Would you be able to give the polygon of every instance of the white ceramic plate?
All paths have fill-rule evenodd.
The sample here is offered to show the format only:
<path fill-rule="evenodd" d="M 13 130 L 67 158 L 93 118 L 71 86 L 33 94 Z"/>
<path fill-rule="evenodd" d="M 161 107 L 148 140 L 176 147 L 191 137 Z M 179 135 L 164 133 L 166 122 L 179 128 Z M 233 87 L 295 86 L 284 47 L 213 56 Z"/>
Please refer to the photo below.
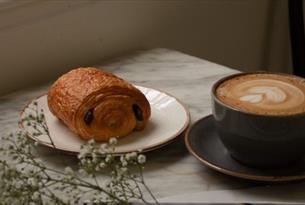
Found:
<path fill-rule="evenodd" d="M 118 144 L 115 152 L 118 154 L 141 150 L 145 152 L 156 149 L 167 144 L 172 141 L 186 129 L 189 124 L 190 119 L 188 110 L 174 97 L 163 92 L 150 88 L 135 86 L 144 93 L 151 106 L 151 117 L 146 128 L 142 131 L 134 131 L 129 135 L 118 140 Z M 30 135 L 33 131 L 31 126 L 22 125 L 22 128 L 29 132 L 29 137 L 41 144 L 63 151 L 77 154 L 80 150 L 80 146 L 86 142 L 72 132 L 49 111 L 47 103 L 47 96 L 44 95 L 29 103 L 29 104 L 21 113 L 21 119 L 27 116 L 31 110 L 26 108 L 33 106 L 33 102 L 37 102 L 38 110 L 42 109 L 45 116 L 46 124 L 48 128 L 50 138 L 46 135 Z M 52 139 L 54 146 L 51 143 L 50 136 Z"/>

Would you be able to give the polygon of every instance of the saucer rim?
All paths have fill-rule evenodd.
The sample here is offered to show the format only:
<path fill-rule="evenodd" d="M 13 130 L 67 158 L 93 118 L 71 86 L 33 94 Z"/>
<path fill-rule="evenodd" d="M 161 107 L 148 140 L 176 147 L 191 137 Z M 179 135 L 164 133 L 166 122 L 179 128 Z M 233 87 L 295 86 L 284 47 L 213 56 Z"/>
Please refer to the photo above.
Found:
<path fill-rule="evenodd" d="M 193 128 L 199 124 L 206 120 L 209 120 L 209 118 L 213 118 L 211 119 L 214 120 L 212 114 L 206 116 L 199 119 L 190 126 L 189 127 L 186 131 L 185 137 L 184 139 L 186 146 L 188 150 L 195 158 L 208 167 L 223 174 L 238 178 L 256 181 L 269 182 L 285 182 L 301 180 L 305 179 L 305 173 L 302 175 L 282 176 L 275 176 L 257 175 L 242 173 L 231 170 L 215 164 L 203 156 L 200 156 L 192 146 L 190 142 L 190 133 Z M 240 163 L 236 161 L 236 163 Z"/>

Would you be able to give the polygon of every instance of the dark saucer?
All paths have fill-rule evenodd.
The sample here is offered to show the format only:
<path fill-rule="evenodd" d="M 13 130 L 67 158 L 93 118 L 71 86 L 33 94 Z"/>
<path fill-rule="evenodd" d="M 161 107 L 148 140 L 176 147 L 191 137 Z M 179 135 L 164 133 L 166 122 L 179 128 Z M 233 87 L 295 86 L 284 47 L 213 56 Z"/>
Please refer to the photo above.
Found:
<path fill-rule="evenodd" d="M 214 120 L 212 115 L 203 118 L 194 123 L 187 131 L 185 138 L 185 142 L 188 150 L 193 155 L 200 161 L 207 166 L 219 172 L 232 176 L 245 179 L 258 181 L 273 182 L 285 182 L 305 179 L 305 162 L 304 158 L 296 164 L 281 168 L 273 168 L 263 169 L 252 167 L 250 167 L 240 163 L 232 158 L 220 140 L 219 137 L 215 131 L 214 124 Z"/>

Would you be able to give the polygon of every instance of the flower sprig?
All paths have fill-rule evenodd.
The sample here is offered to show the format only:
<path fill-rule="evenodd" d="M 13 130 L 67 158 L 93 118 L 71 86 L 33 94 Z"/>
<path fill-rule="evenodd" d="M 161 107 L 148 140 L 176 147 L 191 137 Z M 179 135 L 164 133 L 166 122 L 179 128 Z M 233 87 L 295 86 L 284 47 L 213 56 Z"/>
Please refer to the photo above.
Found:
<path fill-rule="evenodd" d="M 2 137 L 0 152 L 2 157 L 0 161 L 0 196 L 1 204 L 76 204 L 88 202 L 92 204 L 105 204 L 110 205 L 123 204 L 130 204 L 134 201 L 141 201 L 145 204 L 159 204 L 146 184 L 143 175 L 144 165 L 147 157 L 139 152 L 134 152 L 116 156 L 115 149 L 117 142 L 117 138 L 111 138 L 108 143 L 100 144 L 92 140 L 81 146 L 80 152 L 77 157 L 79 161 L 77 170 L 67 166 L 63 171 L 45 165 L 37 156 L 38 149 L 36 149 L 38 145 L 28 138 L 29 133 L 35 136 L 44 135 L 49 136 L 51 143 L 53 143 L 48 130 L 42 110 L 38 109 L 37 101 L 28 107 L 28 115 L 20 121 L 25 126 L 32 127 L 31 132 L 22 130 L 8 136 Z"/>
<path fill-rule="evenodd" d="M 23 118 L 19 121 L 19 125 L 24 128 L 23 130 L 27 136 L 32 136 L 37 138 L 38 137 L 47 136 L 50 141 L 51 146 L 55 148 L 55 145 L 50 135 L 48 127 L 46 121 L 43 109 L 39 108 L 38 103 L 39 102 L 35 101 L 27 105 L 27 106 L 24 110 L 24 114 Z M 36 140 L 36 144 L 38 143 Z"/>

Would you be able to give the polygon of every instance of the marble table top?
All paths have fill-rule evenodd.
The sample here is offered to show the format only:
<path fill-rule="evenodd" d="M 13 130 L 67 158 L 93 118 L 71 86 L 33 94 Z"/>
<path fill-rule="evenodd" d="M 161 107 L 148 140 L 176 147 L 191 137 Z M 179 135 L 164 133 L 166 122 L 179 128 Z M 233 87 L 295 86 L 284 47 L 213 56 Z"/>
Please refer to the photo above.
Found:
<path fill-rule="evenodd" d="M 267 203 L 305 203 L 305 183 L 301 182 L 278 185 L 270 185 L 247 182 L 218 173 L 204 166 L 188 153 L 181 137 L 173 143 L 162 148 L 146 154 L 148 159 L 145 169 L 144 175 L 149 186 L 157 198 L 159 202 L 170 203 Z M 210 98 L 210 91 L 212 84 L 220 78 L 224 76 L 239 71 L 201 59 L 175 51 L 166 49 L 154 49 L 152 50 L 139 52 L 131 55 L 116 59 L 110 62 L 104 63 L 97 66 L 110 71 L 135 84 L 158 89 L 165 91 L 175 96 L 183 102 L 191 112 L 191 123 L 211 113 Z M 8 133 L 16 129 L 19 112 L 28 101 L 46 92 L 49 84 L 31 88 L 0 97 L 0 134 Z M 67 164 L 71 166 L 76 165 L 76 158 L 71 156 L 66 156 L 65 164 L 58 160 L 58 154 L 54 153 L 49 149 L 41 147 L 41 158 L 50 166 L 63 169 Z"/>

